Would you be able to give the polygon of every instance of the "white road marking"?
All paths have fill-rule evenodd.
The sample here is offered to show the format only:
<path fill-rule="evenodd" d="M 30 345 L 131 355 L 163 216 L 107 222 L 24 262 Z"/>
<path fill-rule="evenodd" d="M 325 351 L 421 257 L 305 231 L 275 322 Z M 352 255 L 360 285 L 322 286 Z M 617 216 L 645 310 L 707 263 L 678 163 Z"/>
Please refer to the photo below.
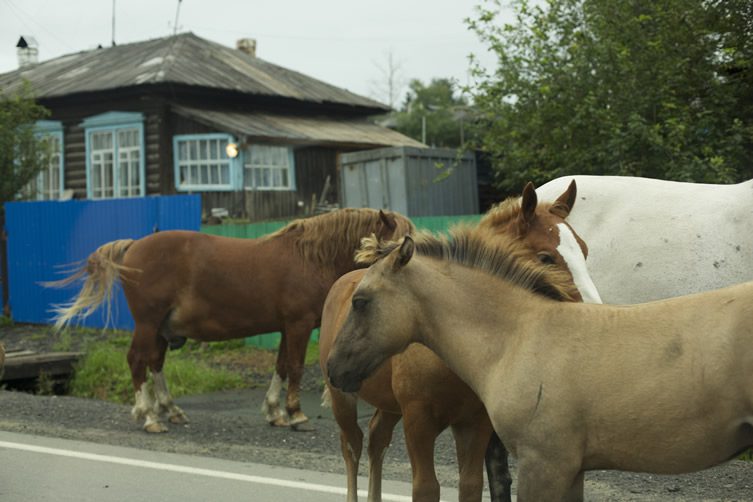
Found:
<path fill-rule="evenodd" d="M 137 467 L 197 475 L 239 481 L 290 488 L 342 495 L 347 495 L 347 489 L 325 485 L 243 474 L 207 469 L 132 459 L 128 458 L 78 452 L 69 450 L 45 447 L 12 442 L 0 441 L 0 448 L 5 448 L 45 454 Z M 401 502 L 411 502 L 411 497 L 392 494 L 382 494 L 383 500 Z M 367 496 L 366 490 L 358 490 L 359 496 Z"/>

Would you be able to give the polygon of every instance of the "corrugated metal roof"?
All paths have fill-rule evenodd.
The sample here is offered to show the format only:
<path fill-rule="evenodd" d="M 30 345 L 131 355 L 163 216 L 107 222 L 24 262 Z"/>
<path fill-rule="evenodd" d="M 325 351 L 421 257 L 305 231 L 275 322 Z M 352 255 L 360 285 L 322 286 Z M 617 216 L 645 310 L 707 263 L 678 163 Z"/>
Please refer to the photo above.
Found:
<path fill-rule="evenodd" d="M 69 54 L 25 68 L 0 75 L 0 88 L 12 91 L 25 79 L 31 82 L 37 98 L 49 98 L 81 93 L 104 91 L 141 85 L 171 83 L 203 88 L 238 92 L 251 95 L 286 98 L 315 103 L 330 103 L 369 108 L 376 112 L 389 110 L 386 105 L 286 68 L 281 67 L 245 53 L 207 40 L 190 33 L 175 36 Z"/>
<path fill-rule="evenodd" d="M 198 121 L 222 131 L 232 132 L 250 139 L 271 140 L 283 140 L 294 143 L 333 143 L 367 147 L 382 146 L 402 146 L 425 148 L 425 145 L 396 131 L 374 124 L 362 119 L 344 118 L 340 119 L 329 116 L 298 116 L 253 112 L 229 112 L 194 108 L 176 105 L 172 110 L 181 115 Z"/>

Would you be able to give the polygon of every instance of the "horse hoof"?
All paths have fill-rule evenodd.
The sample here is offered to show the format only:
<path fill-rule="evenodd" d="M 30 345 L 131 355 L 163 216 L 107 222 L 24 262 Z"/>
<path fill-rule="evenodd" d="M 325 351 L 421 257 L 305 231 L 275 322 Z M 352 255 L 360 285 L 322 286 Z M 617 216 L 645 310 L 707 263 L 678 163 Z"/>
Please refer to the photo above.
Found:
<path fill-rule="evenodd" d="M 176 425 L 183 425 L 189 423 L 189 421 L 185 414 L 177 414 L 169 417 L 169 422 Z"/>
<path fill-rule="evenodd" d="M 314 430 L 312 426 L 308 423 L 310 421 L 305 414 L 299 410 L 300 411 L 293 412 L 290 416 L 290 425 L 293 430 L 298 431 L 310 431 Z"/>
<path fill-rule="evenodd" d="M 305 421 L 293 424 L 292 422 L 290 426 L 293 431 L 300 432 L 308 432 L 315 431 L 315 429 L 309 422 L 307 418 Z"/>
<path fill-rule="evenodd" d="M 269 421 L 269 424 L 274 427 L 287 427 L 290 425 L 287 418 L 281 415 Z"/>
<path fill-rule="evenodd" d="M 168 428 L 162 423 L 158 422 L 154 422 L 152 423 L 144 425 L 144 430 L 148 433 L 163 433 L 168 432 Z"/>

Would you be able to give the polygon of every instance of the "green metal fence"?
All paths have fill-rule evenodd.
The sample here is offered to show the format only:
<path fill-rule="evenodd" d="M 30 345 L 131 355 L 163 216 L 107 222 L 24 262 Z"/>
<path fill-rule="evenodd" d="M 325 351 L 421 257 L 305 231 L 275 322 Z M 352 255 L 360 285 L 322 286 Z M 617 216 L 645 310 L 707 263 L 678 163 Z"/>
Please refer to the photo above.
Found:
<path fill-rule="evenodd" d="M 290 221 L 274 221 L 260 223 L 244 224 L 201 225 L 201 232 L 219 236 L 242 238 L 258 238 L 273 232 L 285 226 Z M 434 232 L 444 232 L 455 224 L 462 222 L 477 223 L 482 215 L 464 215 L 458 216 L 415 217 L 411 219 L 418 229 L 428 230 Z M 246 344 L 268 349 L 278 348 L 281 334 L 278 332 L 253 336 L 246 339 Z M 318 340 L 318 329 L 312 333 L 312 340 Z"/>

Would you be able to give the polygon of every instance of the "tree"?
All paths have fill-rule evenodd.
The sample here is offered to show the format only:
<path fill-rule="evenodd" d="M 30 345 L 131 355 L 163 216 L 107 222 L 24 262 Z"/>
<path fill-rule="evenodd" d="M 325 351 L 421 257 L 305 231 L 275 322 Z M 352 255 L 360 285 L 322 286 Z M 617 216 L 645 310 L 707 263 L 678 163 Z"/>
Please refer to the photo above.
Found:
<path fill-rule="evenodd" d="M 602 0 L 548 0 L 544 3 L 513 0 L 516 23 L 498 25 L 499 1 L 488 1 L 468 23 L 499 59 L 491 75 L 475 64 L 473 70 L 478 82 L 471 91 L 477 111 L 478 147 L 492 157 L 500 189 L 514 192 L 529 179 L 539 184 L 566 173 L 632 175 L 701 182 L 732 182 L 753 177 L 753 41 L 753 5 L 747 0 L 662 0 L 657 2 Z"/>
<path fill-rule="evenodd" d="M 33 97 L 30 86 L 26 83 L 16 94 L 7 94 L 0 92 L 0 213 L 4 213 L 3 206 L 5 202 L 14 200 L 22 189 L 36 176 L 45 164 L 48 158 L 46 143 L 35 135 L 35 122 L 49 115 L 47 110 L 36 103 Z"/>
<path fill-rule="evenodd" d="M 36 121 L 49 115 L 47 110 L 34 101 L 30 86 L 27 82 L 14 94 L 6 94 L 0 91 L 0 280 L 2 284 L 4 315 L 8 315 L 8 295 L 5 226 L 5 211 L 4 204 L 15 199 L 21 191 L 34 178 L 47 162 L 49 153 L 46 142 L 37 138 L 34 131 Z"/>
<path fill-rule="evenodd" d="M 402 75 L 402 62 L 396 58 L 392 49 L 391 49 L 384 54 L 384 63 L 374 62 L 380 74 L 380 79 L 370 81 L 374 89 L 373 93 L 380 99 L 384 98 L 384 101 L 389 107 L 394 109 L 405 86 L 405 80 Z"/>
<path fill-rule="evenodd" d="M 465 117 L 468 112 L 468 103 L 463 97 L 456 96 L 455 87 L 449 79 L 433 79 L 428 85 L 424 85 L 420 80 L 414 79 L 409 84 L 410 90 L 400 111 L 395 114 L 396 129 L 401 132 L 413 138 L 433 146 L 442 147 L 460 147 L 465 139 Z"/>

